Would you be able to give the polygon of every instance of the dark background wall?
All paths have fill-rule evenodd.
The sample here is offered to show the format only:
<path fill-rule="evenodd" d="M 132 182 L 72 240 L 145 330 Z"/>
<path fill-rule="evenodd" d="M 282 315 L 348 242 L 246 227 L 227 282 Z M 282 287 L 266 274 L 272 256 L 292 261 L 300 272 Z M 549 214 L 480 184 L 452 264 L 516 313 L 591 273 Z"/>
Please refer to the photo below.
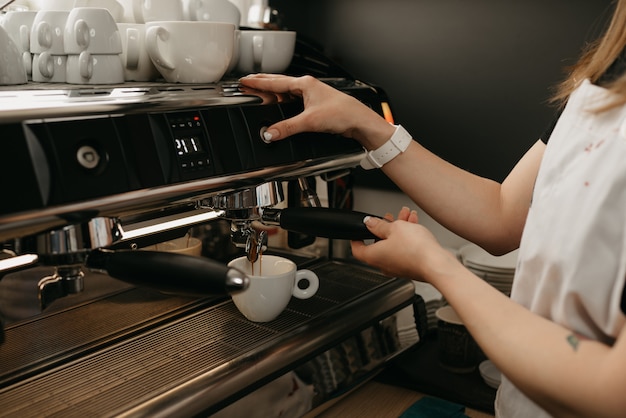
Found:
<path fill-rule="evenodd" d="M 563 68 L 575 61 L 585 41 L 593 38 L 600 33 L 611 13 L 610 0 L 295 0 L 270 0 L 270 5 L 282 13 L 284 26 L 319 44 L 326 54 L 357 78 L 383 87 L 390 97 L 397 123 L 403 124 L 423 145 L 449 161 L 482 176 L 502 180 L 526 149 L 535 142 L 551 119 L 554 110 L 546 104 L 551 88 L 563 75 Z M 379 174 L 361 174 L 357 175 L 357 181 L 382 187 L 392 187 Z"/>

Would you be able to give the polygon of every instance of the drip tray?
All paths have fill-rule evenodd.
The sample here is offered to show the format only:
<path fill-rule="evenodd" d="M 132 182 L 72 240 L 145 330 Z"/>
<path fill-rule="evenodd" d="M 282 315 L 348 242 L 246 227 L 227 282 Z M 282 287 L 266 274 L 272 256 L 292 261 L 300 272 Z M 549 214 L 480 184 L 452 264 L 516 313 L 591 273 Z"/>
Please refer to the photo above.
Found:
<path fill-rule="evenodd" d="M 306 300 L 293 299 L 285 312 L 272 322 L 259 324 L 246 320 L 229 299 L 194 300 L 156 295 L 144 290 L 134 289 L 30 322 L 6 329 L 6 341 L 0 348 L 0 403 L 2 416 L 185 416 L 212 412 L 362 330 L 413 302 L 415 286 L 407 280 L 387 278 L 361 266 L 337 261 L 323 261 L 309 266 L 320 278 L 320 289 L 313 298 Z"/>

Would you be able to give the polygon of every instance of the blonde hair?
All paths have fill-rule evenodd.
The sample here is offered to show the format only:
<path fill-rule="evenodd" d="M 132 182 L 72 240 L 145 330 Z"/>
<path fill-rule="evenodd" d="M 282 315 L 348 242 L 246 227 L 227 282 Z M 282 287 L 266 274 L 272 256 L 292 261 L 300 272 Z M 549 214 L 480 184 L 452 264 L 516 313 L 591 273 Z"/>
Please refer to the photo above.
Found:
<path fill-rule="evenodd" d="M 618 0 L 611 20 L 603 36 L 591 43 L 585 48 L 579 61 L 571 68 L 568 76 L 562 83 L 558 85 L 552 101 L 563 105 L 571 93 L 586 79 L 595 82 L 604 74 L 611 65 L 622 53 L 626 45 L 626 0 Z M 626 104 L 626 74 L 622 74 L 605 86 L 616 94 L 617 99 L 612 101 L 610 105 L 598 110 L 604 110 Z"/>

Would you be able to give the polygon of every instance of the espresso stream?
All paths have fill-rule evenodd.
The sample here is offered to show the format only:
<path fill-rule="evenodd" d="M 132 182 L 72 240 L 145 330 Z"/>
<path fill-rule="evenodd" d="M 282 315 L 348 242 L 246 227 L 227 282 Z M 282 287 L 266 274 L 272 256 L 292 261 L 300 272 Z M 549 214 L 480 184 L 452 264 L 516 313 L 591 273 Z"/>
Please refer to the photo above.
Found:
<path fill-rule="evenodd" d="M 261 276 L 262 274 L 262 260 L 263 252 L 261 251 L 258 256 L 258 262 L 259 270 L 258 274 L 255 274 L 254 268 L 256 263 L 255 261 L 250 261 L 251 273 L 251 275 Z"/>

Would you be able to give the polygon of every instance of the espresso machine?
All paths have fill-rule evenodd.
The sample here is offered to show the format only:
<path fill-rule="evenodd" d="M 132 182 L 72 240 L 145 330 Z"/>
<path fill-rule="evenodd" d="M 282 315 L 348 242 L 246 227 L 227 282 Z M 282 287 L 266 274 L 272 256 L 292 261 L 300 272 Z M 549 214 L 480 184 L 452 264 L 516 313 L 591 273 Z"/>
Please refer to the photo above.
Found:
<path fill-rule="evenodd" d="M 236 80 L 207 85 L 189 85 L 152 82 L 105 86 L 29 85 L 0 87 L 0 164 L 4 171 L 0 212 L 0 286 L 0 311 L 3 321 L 0 349 L 0 416 L 210 416 L 234 404 L 288 372 L 309 370 L 309 377 L 318 373 L 315 362 L 352 344 L 360 348 L 348 363 L 349 373 L 324 394 L 318 387 L 311 409 L 368 378 L 411 345 L 398 342 L 394 326 L 397 313 L 410 307 L 418 332 L 423 320 L 417 311 L 414 287 L 408 280 L 387 277 L 349 258 L 334 255 L 330 244 L 325 254 L 312 256 L 305 248 L 273 247 L 264 228 L 274 225 L 299 236 L 344 240 L 373 238 L 361 223 L 364 215 L 340 208 L 330 198 L 327 207 L 321 206 L 310 179 L 332 185 L 358 165 L 365 152 L 356 142 L 329 134 L 305 133 L 274 143 L 264 143 L 262 133 L 268 125 L 302 111 L 302 100 L 241 89 Z M 317 273 L 321 281 L 318 293 L 309 300 L 292 300 L 286 311 L 271 323 L 251 323 L 236 310 L 229 295 L 247 289 L 249 277 L 209 254 L 198 257 L 139 249 L 214 225 L 227 225 L 220 249 L 256 260 L 264 253 L 278 253 Z M 383 116 L 391 117 L 386 96 L 381 89 L 347 77 L 329 77 L 326 82 L 368 104 Z M 23 308 L 22 292 L 36 295 L 29 315 L 12 316 L 10 308 Z"/>

